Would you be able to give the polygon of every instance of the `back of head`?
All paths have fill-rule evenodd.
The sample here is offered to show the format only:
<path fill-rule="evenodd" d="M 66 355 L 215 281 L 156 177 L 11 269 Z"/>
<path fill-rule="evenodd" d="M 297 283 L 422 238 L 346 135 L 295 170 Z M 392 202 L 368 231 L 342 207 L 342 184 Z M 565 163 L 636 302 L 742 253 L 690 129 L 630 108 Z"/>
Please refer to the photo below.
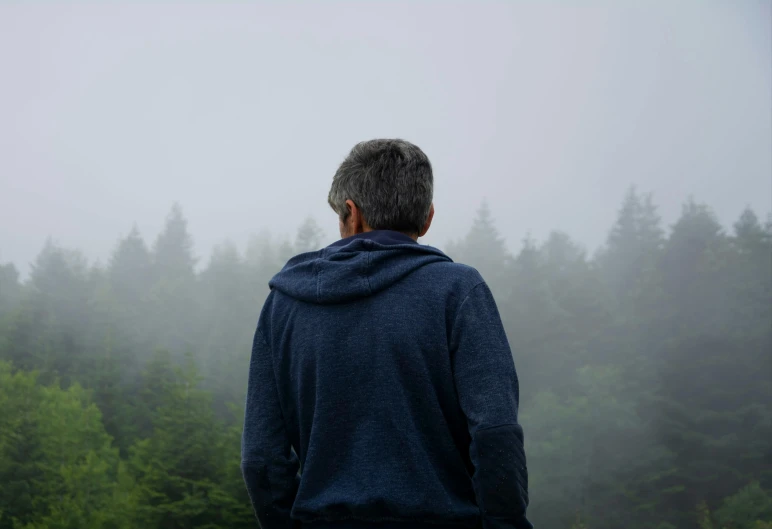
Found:
<path fill-rule="evenodd" d="M 377 139 L 359 143 L 354 147 L 335 173 L 328 199 L 330 205 L 344 222 L 348 214 L 345 200 L 352 200 L 360 210 L 369 227 L 374 230 L 391 230 L 411 234 L 420 233 L 429 216 L 433 197 L 433 177 L 431 165 L 428 158 L 421 149 L 409 142 L 398 139 Z"/>

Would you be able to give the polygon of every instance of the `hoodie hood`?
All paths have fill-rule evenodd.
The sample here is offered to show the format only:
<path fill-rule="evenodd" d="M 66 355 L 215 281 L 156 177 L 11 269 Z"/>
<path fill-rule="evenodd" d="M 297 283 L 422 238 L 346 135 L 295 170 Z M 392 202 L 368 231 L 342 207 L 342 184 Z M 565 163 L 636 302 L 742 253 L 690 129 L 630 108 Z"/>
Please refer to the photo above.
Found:
<path fill-rule="evenodd" d="M 373 295 L 387 288 L 425 265 L 440 262 L 453 262 L 450 258 L 438 249 L 420 244 L 404 234 L 385 230 L 377 230 L 356 235 L 339 241 L 322 250 L 300 254 L 289 261 L 280 272 L 271 279 L 269 286 L 293 298 L 307 302 L 319 304 L 345 303 Z"/>

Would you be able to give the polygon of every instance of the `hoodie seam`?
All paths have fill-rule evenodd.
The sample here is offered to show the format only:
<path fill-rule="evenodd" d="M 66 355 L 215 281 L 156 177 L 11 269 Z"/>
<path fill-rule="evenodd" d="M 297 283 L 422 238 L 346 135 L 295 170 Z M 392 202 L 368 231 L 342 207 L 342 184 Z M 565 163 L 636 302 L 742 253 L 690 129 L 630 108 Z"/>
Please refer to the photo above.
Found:
<path fill-rule="evenodd" d="M 466 303 L 472 294 L 480 285 L 484 285 L 485 281 L 484 280 L 475 284 L 468 292 L 459 306 L 456 312 L 453 323 L 453 329 L 457 327 L 458 320 Z"/>

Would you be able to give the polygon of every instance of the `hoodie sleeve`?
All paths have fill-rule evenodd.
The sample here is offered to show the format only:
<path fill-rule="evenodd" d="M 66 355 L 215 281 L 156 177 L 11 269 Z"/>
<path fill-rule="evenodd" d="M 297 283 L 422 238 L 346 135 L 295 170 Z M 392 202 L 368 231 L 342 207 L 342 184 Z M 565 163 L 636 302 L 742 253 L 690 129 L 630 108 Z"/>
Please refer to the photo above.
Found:
<path fill-rule="evenodd" d="M 477 501 L 482 516 L 484 529 L 529 529 L 533 527 L 525 516 L 528 502 L 527 472 L 522 428 L 517 422 L 519 387 L 513 359 L 497 307 L 488 286 L 483 282 L 475 286 L 461 304 L 456 315 L 451 335 L 451 349 L 454 377 L 460 405 L 467 419 L 471 439 L 470 457 L 474 466 L 473 483 Z"/>
<path fill-rule="evenodd" d="M 244 427 L 242 439 L 242 471 L 248 493 L 257 518 L 262 529 L 289 529 L 298 527 L 289 516 L 297 493 L 299 479 L 297 475 L 299 467 L 297 457 L 292 450 L 287 435 L 280 406 L 270 349 L 259 328 L 255 335 L 249 371 Z"/>

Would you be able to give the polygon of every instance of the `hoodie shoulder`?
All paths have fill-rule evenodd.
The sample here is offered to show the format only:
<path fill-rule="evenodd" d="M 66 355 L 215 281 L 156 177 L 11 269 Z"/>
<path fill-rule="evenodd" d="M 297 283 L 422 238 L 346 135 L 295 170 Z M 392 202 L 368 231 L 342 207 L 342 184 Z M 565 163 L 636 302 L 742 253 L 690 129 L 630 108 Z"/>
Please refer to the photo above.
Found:
<path fill-rule="evenodd" d="M 481 283 L 485 282 L 482 276 L 474 267 L 467 265 L 450 261 L 436 262 L 432 267 L 434 272 L 444 279 L 443 283 L 448 287 L 459 295 L 461 299 L 465 298 L 472 289 Z"/>

